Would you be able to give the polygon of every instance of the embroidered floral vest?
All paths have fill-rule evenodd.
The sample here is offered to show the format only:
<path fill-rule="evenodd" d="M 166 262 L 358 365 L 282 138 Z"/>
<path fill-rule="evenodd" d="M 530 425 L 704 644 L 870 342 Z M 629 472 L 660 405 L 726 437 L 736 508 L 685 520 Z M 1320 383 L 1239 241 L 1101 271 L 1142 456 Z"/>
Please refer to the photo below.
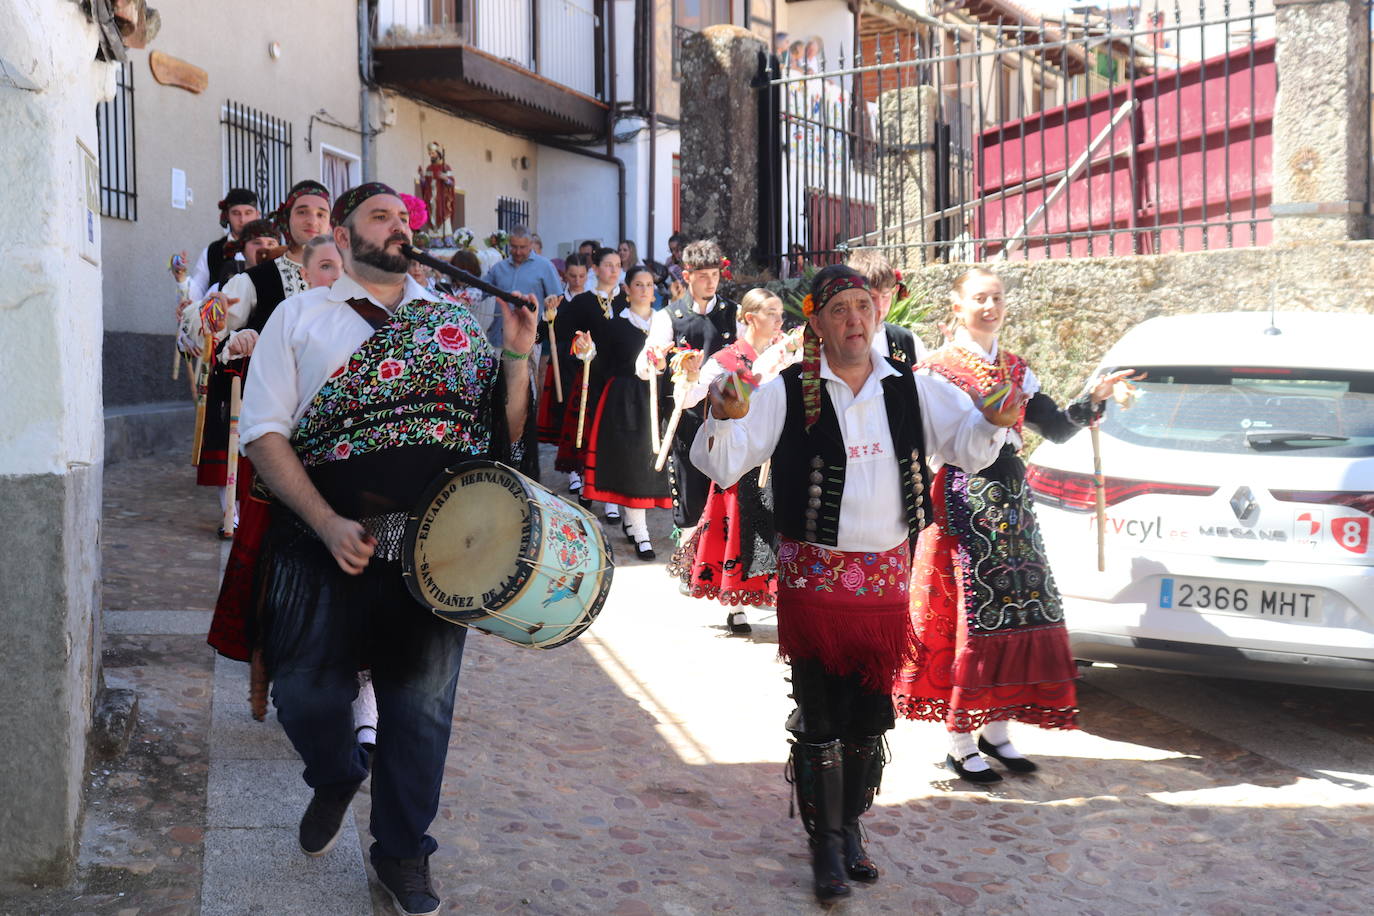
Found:
<path fill-rule="evenodd" d="M 380 476 L 420 476 L 400 487 L 389 481 L 387 503 L 405 499 L 397 494 L 420 490 L 456 456 L 485 457 L 491 453 L 494 429 L 493 394 L 500 366 L 496 355 L 470 311 L 455 303 L 415 300 L 399 307 L 388 322 L 376 330 L 322 386 L 298 423 L 292 442 L 301 460 L 316 482 L 328 481 L 335 492 L 367 486 Z M 339 511 L 339 505 L 322 486 L 321 491 Z M 350 465 L 348 473 L 341 473 L 340 463 Z"/>
<path fill-rule="evenodd" d="M 1000 347 L 997 360 L 991 362 L 963 347 L 950 343 L 933 352 L 922 365 L 948 380 L 963 391 L 985 397 L 1004 386 L 1009 380 L 1019 388 L 1024 382 L 1028 364 L 1024 359 Z M 1024 438 L 1023 430 L 1025 411 L 1024 406 L 1014 428 L 1018 436 Z"/>

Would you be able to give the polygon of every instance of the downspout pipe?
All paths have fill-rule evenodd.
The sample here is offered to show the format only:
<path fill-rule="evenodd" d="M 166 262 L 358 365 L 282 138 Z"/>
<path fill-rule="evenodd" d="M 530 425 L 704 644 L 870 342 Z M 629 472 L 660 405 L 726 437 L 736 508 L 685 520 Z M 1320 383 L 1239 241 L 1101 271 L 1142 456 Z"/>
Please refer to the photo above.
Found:
<path fill-rule="evenodd" d="M 654 260 L 656 255 L 655 248 L 656 197 L 657 185 L 657 139 L 656 135 L 657 123 L 656 64 L 653 54 L 646 53 L 647 86 L 648 146 L 648 191 L 646 256 L 642 260 Z M 655 3 L 645 3 L 647 10 L 647 23 L 643 33 L 646 40 L 645 49 L 651 48 L 655 27 Z"/>
<path fill-rule="evenodd" d="M 372 83 L 371 28 L 369 13 L 369 0 L 358 0 L 358 34 L 360 81 L 359 111 L 361 176 L 363 182 L 373 181 L 374 177 L 370 107 L 370 87 Z"/>

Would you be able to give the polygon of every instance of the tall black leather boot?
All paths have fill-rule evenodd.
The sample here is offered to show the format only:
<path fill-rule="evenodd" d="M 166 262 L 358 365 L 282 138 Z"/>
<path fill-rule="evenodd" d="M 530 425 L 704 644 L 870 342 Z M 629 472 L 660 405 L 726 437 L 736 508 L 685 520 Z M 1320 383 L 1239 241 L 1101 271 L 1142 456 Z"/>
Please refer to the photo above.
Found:
<path fill-rule="evenodd" d="M 844 842 L 843 829 L 844 779 L 842 741 L 835 740 L 821 744 L 798 743 L 798 748 L 803 758 L 808 791 L 803 793 L 813 805 L 814 821 L 811 837 L 812 865 L 815 895 L 822 904 L 848 895 L 852 892 L 846 880 L 842 852 Z"/>
<path fill-rule="evenodd" d="M 871 807 L 874 796 L 880 785 L 884 762 L 882 735 L 844 740 L 843 745 L 843 860 L 848 878 L 859 882 L 872 883 L 878 880 L 881 873 L 865 851 L 859 817 Z"/>

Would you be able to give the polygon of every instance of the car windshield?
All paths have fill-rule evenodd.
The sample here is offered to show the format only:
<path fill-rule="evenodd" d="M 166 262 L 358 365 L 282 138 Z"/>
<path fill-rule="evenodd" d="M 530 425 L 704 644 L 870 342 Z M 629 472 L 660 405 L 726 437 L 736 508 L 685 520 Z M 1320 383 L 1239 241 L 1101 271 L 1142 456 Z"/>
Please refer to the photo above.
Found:
<path fill-rule="evenodd" d="M 1112 401 L 1102 424 L 1104 434 L 1141 445 L 1190 451 L 1244 454 L 1307 455 L 1342 457 L 1374 455 L 1374 374 L 1311 369 L 1282 369 L 1231 367 L 1164 367 L 1142 367 L 1149 379 L 1138 384 L 1139 397 L 1129 410 Z"/>

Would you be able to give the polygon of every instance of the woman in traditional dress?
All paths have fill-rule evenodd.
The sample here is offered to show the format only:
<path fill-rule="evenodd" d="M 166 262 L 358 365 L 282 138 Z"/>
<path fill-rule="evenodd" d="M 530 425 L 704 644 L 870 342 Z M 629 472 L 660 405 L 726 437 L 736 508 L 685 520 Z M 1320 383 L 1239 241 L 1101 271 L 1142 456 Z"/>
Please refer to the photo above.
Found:
<path fill-rule="evenodd" d="M 998 459 L 976 474 L 947 463 L 938 469 L 933 488 L 935 520 L 919 537 L 911 591 L 913 626 L 924 651 L 899 674 L 893 691 L 896 709 L 909 719 L 945 722 L 952 745 L 945 764 L 960 777 L 979 784 L 1001 780 L 979 751 L 1018 774 L 1038 769 L 1008 739 L 1011 719 L 1049 728 L 1077 728 L 1076 669 L 1063 622 L 1062 603 L 1047 564 L 1021 457 L 1025 422 L 1051 441 L 1063 442 L 1099 417 L 1115 383 L 1130 374 L 1129 370 L 1094 380 L 1089 391 L 1062 409 L 1043 391 L 1025 360 L 1000 348 L 997 337 L 1007 314 L 1003 284 L 994 272 L 974 268 L 956 279 L 952 291 L 954 338 L 923 361 L 921 371 L 982 399 L 1006 397 L 1021 402 L 1021 419 L 1010 431 Z"/>
<path fill-rule="evenodd" d="M 776 556 L 773 548 L 774 534 L 771 490 L 760 486 L 760 467 L 747 472 L 737 483 L 723 490 L 712 482 L 699 525 L 674 554 L 668 573 L 680 578 L 691 597 L 715 599 L 730 608 L 725 625 L 732 634 L 749 634 L 751 630 L 743 606 L 773 606 L 776 601 Z M 734 343 L 715 352 L 703 367 L 698 382 L 687 398 L 687 407 L 695 407 L 715 379 L 727 373 L 739 373 L 743 383 L 757 388 L 785 367 L 783 359 L 759 359 L 781 334 L 784 310 L 781 300 L 770 291 L 760 288 L 749 291 L 739 302 L 738 315 L 743 331 Z M 772 368 L 764 375 L 754 370 L 766 361 Z"/>
<path fill-rule="evenodd" d="M 587 290 L 593 259 L 579 254 L 574 254 L 569 257 L 562 273 L 565 286 L 562 294 L 547 297 L 545 301 L 545 319 L 555 321 L 554 347 L 545 361 L 536 420 L 539 442 L 560 444 L 567 404 L 571 395 L 570 385 L 573 379 L 561 375 L 572 358 L 570 350 L 571 342 L 557 336 L 556 320 L 559 309 Z M 553 359 L 558 359 L 560 378 L 556 384 Z M 560 383 L 563 390 L 562 400 L 557 396 Z"/>
<path fill-rule="evenodd" d="M 582 493 L 586 446 L 588 441 L 586 432 L 599 399 L 604 378 L 601 362 L 595 358 L 583 361 L 569 352 L 560 354 L 561 375 L 565 388 L 565 410 L 555 469 L 569 474 L 569 491 L 577 495 L 584 506 L 589 506 L 592 500 Z M 560 306 L 553 326 L 560 347 L 570 347 L 575 334 L 580 331 L 588 332 L 595 341 L 604 325 L 627 304 L 620 286 L 620 257 L 614 249 L 602 248 L 595 251 L 593 268 L 596 280 L 592 288 Z M 584 430 L 581 447 L 577 445 L 577 429 L 582 406 L 583 374 L 587 375 L 587 401 L 583 420 Z M 615 506 L 607 505 L 607 520 L 619 521 L 620 515 Z"/>
<path fill-rule="evenodd" d="M 654 469 L 655 456 L 650 435 L 649 382 L 638 378 L 634 364 L 649 330 L 655 294 L 655 279 L 651 270 L 641 265 L 627 270 L 628 303 L 614 318 L 592 331 L 597 350 L 596 360 L 606 380 L 591 425 L 585 460 L 584 498 L 622 507 L 624 532 L 640 559 L 652 560 L 656 556 L 647 530 L 647 508 L 672 509 L 669 474 Z"/>

